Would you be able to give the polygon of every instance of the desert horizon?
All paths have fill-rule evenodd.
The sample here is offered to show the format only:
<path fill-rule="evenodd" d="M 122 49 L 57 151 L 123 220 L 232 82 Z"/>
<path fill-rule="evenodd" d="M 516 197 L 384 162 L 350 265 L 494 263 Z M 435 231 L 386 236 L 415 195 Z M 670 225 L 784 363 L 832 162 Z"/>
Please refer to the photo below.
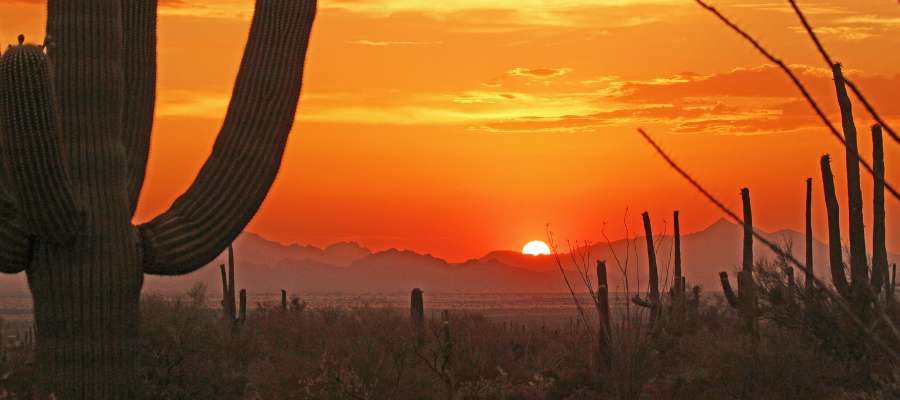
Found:
<path fill-rule="evenodd" d="M 900 1 L 561 0 L 0 0 L 0 75 L 0 400 L 438 400 L 750 400 L 771 399 L 900 400 L 900 306 L 897 295 L 900 213 L 900 90 Z"/>

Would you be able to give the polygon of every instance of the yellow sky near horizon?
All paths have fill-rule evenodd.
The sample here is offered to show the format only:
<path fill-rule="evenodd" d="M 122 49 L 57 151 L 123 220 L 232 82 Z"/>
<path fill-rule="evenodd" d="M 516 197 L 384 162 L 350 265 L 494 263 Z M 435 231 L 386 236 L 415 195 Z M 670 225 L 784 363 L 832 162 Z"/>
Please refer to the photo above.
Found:
<path fill-rule="evenodd" d="M 541 0 L 462 0 L 442 2 L 407 0 L 322 0 L 310 49 L 302 100 L 280 176 L 249 230 L 278 241 L 322 245 L 349 239 L 377 249 L 391 247 L 408 248 L 457 261 L 496 249 L 517 249 L 528 240 L 545 238 L 546 223 L 561 238 L 600 240 L 604 229 L 612 238 L 621 237 L 626 207 L 632 232 L 640 228 L 640 211 L 649 210 L 661 231 L 673 209 L 681 210 L 683 231 L 700 230 L 721 216 L 664 164 L 634 132 L 644 126 L 691 172 L 731 206 L 739 206 L 739 188 L 751 187 L 756 221 L 762 229 L 802 229 L 805 177 L 815 178 L 816 235 L 826 237 L 817 158 L 831 152 L 841 186 L 844 153 L 783 76 L 713 17 L 688 0 L 558 0 L 549 5 Z M 252 0 L 165 0 L 160 10 L 158 104 L 149 171 L 138 215 L 142 221 L 165 209 L 190 183 L 208 153 L 225 112 L 252 13 Z M 801 1 L 828 48 L 895 127 L 900 125 L 900 52 L 900 6 L 890 1 Z M 836 111 L 831 77 L 785 2 L 745 2 L 730 0 L 713 2 L 794 67 L 832 117 Z M 30 37 L 43 37 L 44 2 L 0 0 L 0 44 L 21 32 Z M 900 185 L 900 148 L 886 140 L 888 179 Z M 869 118 L 856 106 L 863 154 L 870 153 Z M 888 199 L 888 232 L 900 227 L 900 205 Z M 900 237 L 889 235 L 890 249 L 900 253 Z M 864 180 L 868 200 L 872 181 Z"/>

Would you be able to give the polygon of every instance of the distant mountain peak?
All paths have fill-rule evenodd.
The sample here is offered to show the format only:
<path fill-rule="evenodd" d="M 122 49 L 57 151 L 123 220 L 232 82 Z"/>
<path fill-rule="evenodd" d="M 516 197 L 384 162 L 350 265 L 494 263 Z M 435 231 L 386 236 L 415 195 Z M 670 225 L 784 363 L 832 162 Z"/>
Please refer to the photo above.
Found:
<path fill-rule="evenodd" d="M 728 220 L 727 218 L 722 217 L 717 220 L 713 223 L 704 229 L 702 231 L 712 231 L 726 229 L 730 230 L 737 226 L 737 224 Z"/>

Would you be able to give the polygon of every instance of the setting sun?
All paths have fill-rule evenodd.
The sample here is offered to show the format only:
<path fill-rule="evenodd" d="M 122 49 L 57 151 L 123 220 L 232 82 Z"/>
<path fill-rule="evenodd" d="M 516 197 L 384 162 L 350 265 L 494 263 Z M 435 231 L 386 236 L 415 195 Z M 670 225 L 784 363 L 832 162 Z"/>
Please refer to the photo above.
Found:
<path fill-rule="evenodd" d="M 529 242 L 525 244 L 522 250 L 522 254 L 538 256 L 539 255 L 550 255 L 550 248 L 545 242 L 537 240 Z"/>

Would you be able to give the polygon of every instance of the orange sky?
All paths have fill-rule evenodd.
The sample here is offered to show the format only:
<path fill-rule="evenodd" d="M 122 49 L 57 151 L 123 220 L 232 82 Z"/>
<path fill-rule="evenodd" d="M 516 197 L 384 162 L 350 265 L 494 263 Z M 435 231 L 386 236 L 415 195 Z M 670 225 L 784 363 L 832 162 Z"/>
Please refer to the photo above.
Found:
<path fill-rule="evenodd" d="M 674 209 L 681 209 L 683 231 L 698 230 L 718 219 L 720 214 L 670 170 L 634 132 L 644 126 L 690 171 L 730 205 L 739 206 L 739 187 L 751 187 L 756 222 L 762 229 L 803 228 L 804 178 L 816 177 L 815 208 L 819 238 L 826 232 L 817 158 L 825 152 L 833 154 L 839 179 L 845 175 L 842 151 L 782 75 L 706 12 L 687 0 L 461 0 L 442 2 L 415 0 L 323 0 L 312 40 L 301 106 L 279 178 L 249 230 L 278 241 L 324 245 L 341 240 L 355 240 L 374 249 L 403 247 L 459 261 L 496 249 L 518 249 L 528 240 L 545 238 L 545 223 L 561 238 L 600 240 L 603 226 L 613 239 L 622 235 L 622 219 L 628 207 L 631 231 L 640 229 L 640 211 L 650 210 L 660 231 Z M 253 2 L 245 0 L 170 0 L 160 9 L 159 94 L 149 171 L 137 219 L 143 221 L 162 211 L 188 186 L 204 160 L 222 120 L 246 36 Z M 900 6 L 890 0 L 863 1 L 801 1 L 826 45 L 894 126 L 900 126 Z M 716 1 L 717 5 L 797 69 L 829 112 L 836 111 L 831 79 L 785 2 Z M 31 38 L 43 38 L 44 2 L 0 0 L 0 37 L 11 43 L 20 31 Z M 887 140 L 888 179 L 900 186 L 900 147 Z M 857 106 L 863 154 L 870 154 L 869 121 Z M 888 233 L 900 226 L 900 203 L 888 199 Z M 900 235 L 889 235 L 889 248 L 900 252 Z M 864 180 L 867 200 L 871 192 L 871 180 Z"/>

